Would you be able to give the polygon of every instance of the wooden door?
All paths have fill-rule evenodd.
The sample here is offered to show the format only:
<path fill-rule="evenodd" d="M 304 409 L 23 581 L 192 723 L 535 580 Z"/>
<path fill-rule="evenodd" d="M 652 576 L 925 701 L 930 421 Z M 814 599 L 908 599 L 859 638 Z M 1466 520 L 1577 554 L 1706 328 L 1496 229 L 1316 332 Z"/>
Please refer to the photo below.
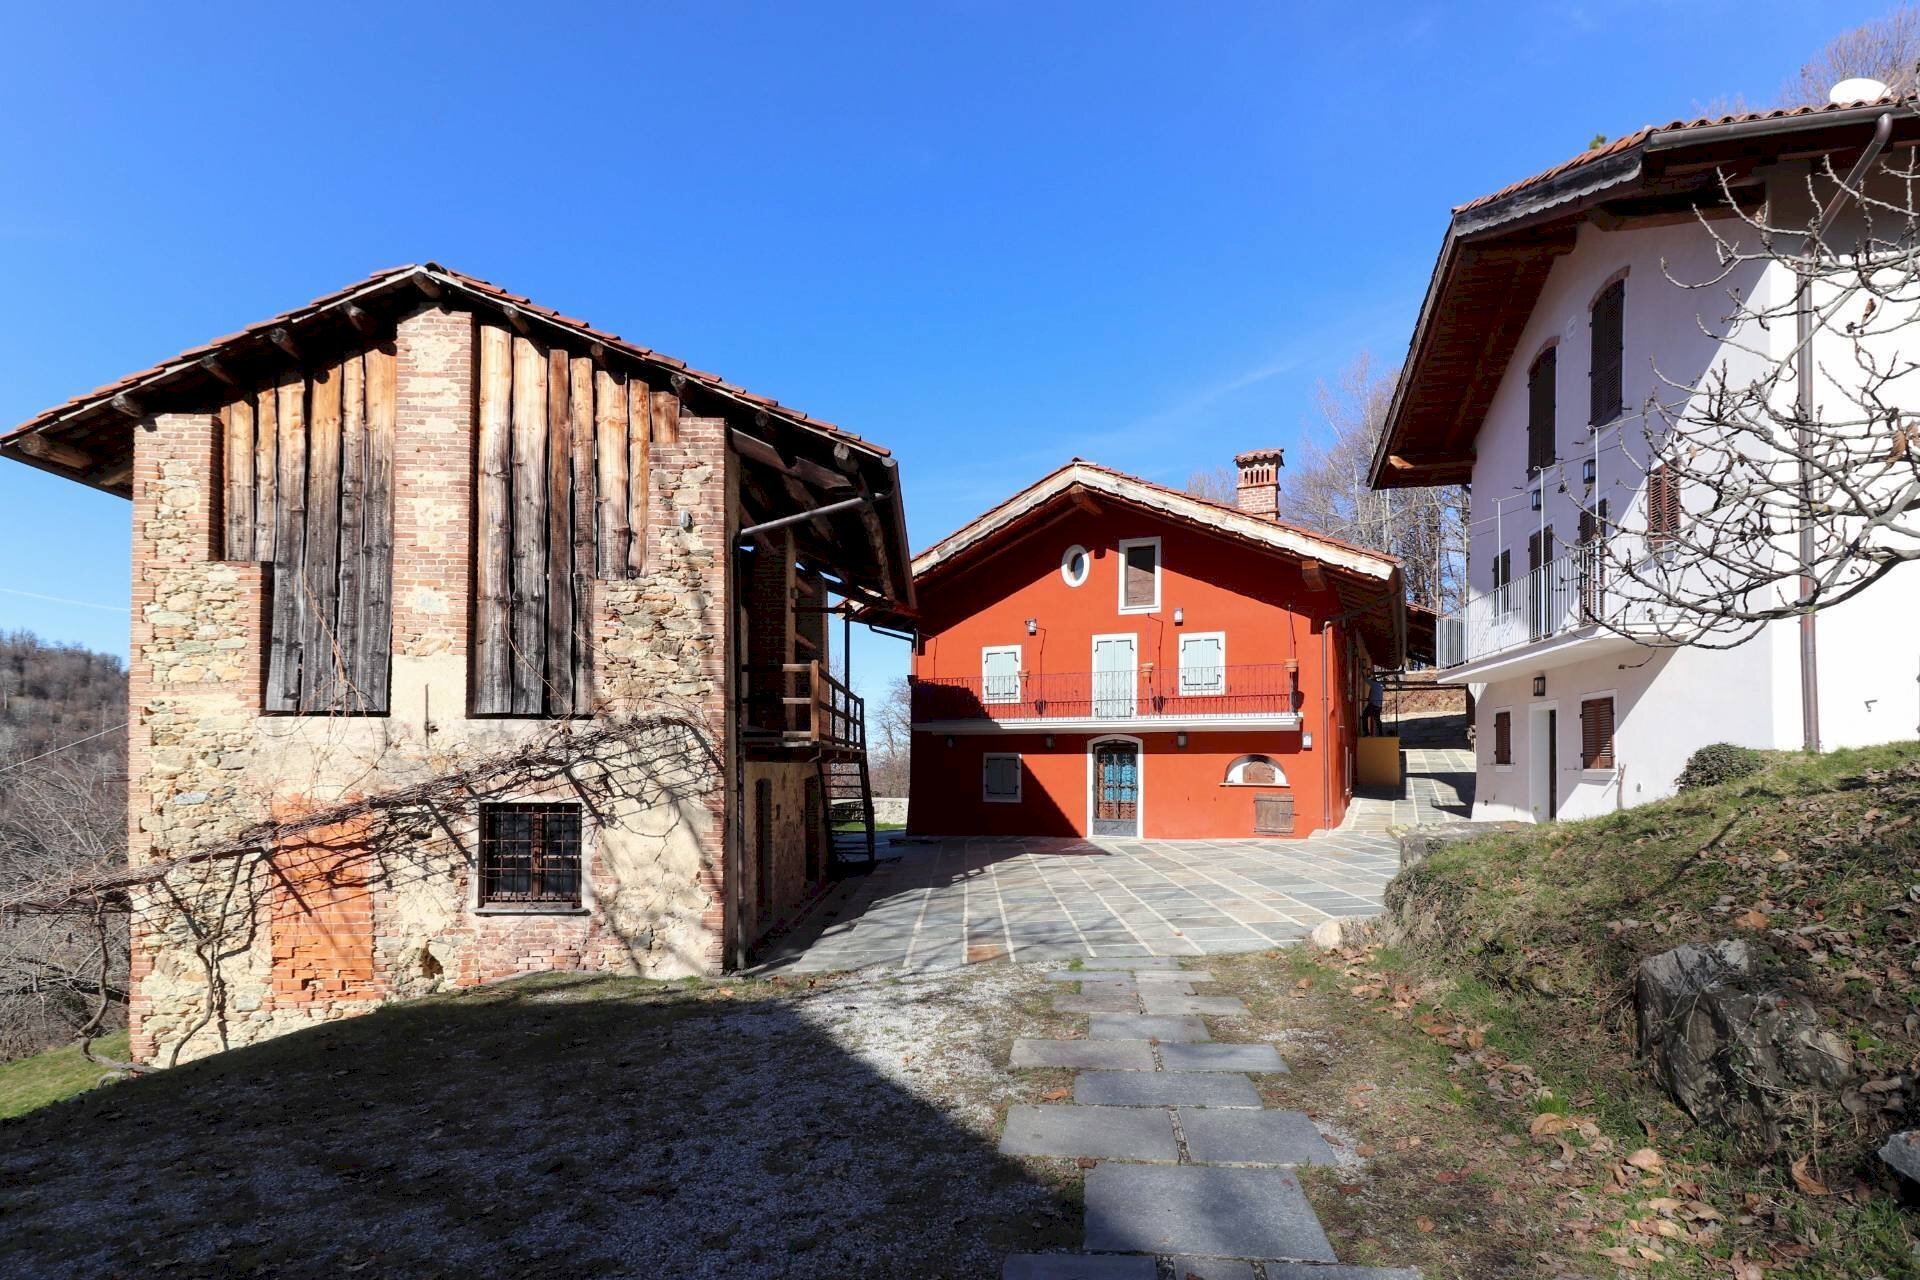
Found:
<path fill-rule="evenodd" d="M 1139 769 L 1138 748 L 1132 743 L 1113 742 L 1098 744 L 1094 750 L 1091 836 L 1137 836 L 1139 832 Z"/>
<path fill-rule="evenodd" d="M 1097 718 L 1123 719 L 1135 716 L 1137 709 L 1137 672 L 1135 638 L 1131 635 L 1096 637 L 1093 643 L 1093 683 L 1092 714 Z"/>

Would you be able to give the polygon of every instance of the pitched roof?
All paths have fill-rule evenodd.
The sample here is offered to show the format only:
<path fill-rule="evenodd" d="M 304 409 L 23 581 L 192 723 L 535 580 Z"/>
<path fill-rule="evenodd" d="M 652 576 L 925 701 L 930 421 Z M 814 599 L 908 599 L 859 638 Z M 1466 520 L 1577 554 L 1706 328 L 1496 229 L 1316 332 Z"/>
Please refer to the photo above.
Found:
<path fill-rule="evenodd" d="M 912 568 L 917 578 L 942 567 L 1046 502 L 1077 485 L 1169 515 L 1273 548 L 1324 562 L 1368 577 L 1386 580 L 1400 568 L 1398 558 L 1343 541 L 1306 527 L 1248 514 L 1237 507 L 1193 495 L 1077 457 L 915 555 Z"/>
<path fill-rule="evenodd" d="M 1318 563 L 1330 571 L 1343 604 L 1361 612 L 1377 658 L 1388 666 L 1398 665 L 1405 641 L 1404 589 L 1398 558 L 1352 544 L 1303 526 L 1251 515 L 1231 505 L 1206 499 L 1076 457 L 916 555 L 912 565 L 917 590 L 994 548 L 1002 534 L 1015 529 L 1044 507 L 1085 490 L 1223 536 L 1240 539 L 1261 550 Z"/>
<path fill-rule="evenodd" d="M 1473 440 L 1555 259 L 1573 249 L 1580 224 L 1604 217 L 1612 227 L 1726 207 L 1722 176 L 1746 182 L 1758 200 L 1757 168 L 1786 154 L 1828 154 L 1861 147 L 1882 116 L 1892 116 L 1894 146 L 1920 142 L 1920 114 L 1901 101 L 1883 99 L 1702 118 L 1647 126 L 1454 208 L 1413 332 L 1406 360 L 1371 467 L 1370 482 L 1377 488 L 1466 483 L 1472 476 Z"/>
<path fill-rule="evenodd" d="M 557 330 L 579 342 L 599 344 L 639 363 L 655 367 L 717 397 L 773 416 L 881 458 L 890 451 L 839 427 L 668 356 L 513 293 L 491 283 L 432 262 L 386 268 L 357 283 L 198 346 L 42 411 L 0 436 L 0 451 L 31 464 L 94 483 L 30 452 L 29 438 L 100 437 L 102 422 L 110 422 L 114 439 L 123 434 L 130 448 L 130 414 L 149 401 L 185 391 L 206 391 L 214 378 L 208 362 L 272 348 L 277 331 L 294 338 L 311 326 L 343 326 L 353 309 L 415 290 L 433 296 L 452 294 L 481 309 L 516 316 L 535 327 Z M 127 410 L 113 408 L 120 397 Z M 119 485 L 98 485 L 119 492 Z"/>

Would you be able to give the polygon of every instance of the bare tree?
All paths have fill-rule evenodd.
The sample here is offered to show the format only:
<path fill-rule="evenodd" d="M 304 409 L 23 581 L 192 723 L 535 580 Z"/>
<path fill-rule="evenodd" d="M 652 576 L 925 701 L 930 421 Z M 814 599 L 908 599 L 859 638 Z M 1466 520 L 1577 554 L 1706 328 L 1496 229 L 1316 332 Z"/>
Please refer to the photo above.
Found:
<path fill-rule="evenodd" d="M 1617 436 L 1595 447 L 1640 469 L 1644 477 L 1630 512 L 1604 522 L 1611 537 L 1577 562 L 1582 606 L 1614 630 L 1654 645 L 1726 648 L 1743 643 L 1772 621 L 1814 613 L 1853 598 L 1908 560 L 1920 559 L 1920 375 L 1911 335 L 1920 314 L 1920 172 L 1910 151 L 1888 160 L 1869 152 L 1844 174 L 1827 157 L 1813 162 L 1801 194 L 1747 213 L 1724 188 L 1732 217 L 1700 220 L 1719 267 L 1703 279 L 1666 273 L 1671 286 L 1704 296 L 1700 326 L 1717 353 L 1704 372 L 1655 368 L 1656 388 L 1641 412 L 1621 418 Z"/>
<path fill-rule="evenodd" d="M 1332 386 L 1322 382 L 1316 390 L 1321 423 L 1307 431 L 1304 443 L 1281 475 L 1281 513 L 1284 518 L 1322 531 L 1346 541 L 1394 555 L 1403 560 L 1410 601 L 1444 613 L 1458 605 L 1464 589 L 1466 491 L 1460 486 L 1376 491 L 1368 483 L 1369 467 L 1385 424 L 1398 374 L 1381 372 L 1364 352 L 1349 364 Z"/>
<path fill-rule="evenodd" d="M 882 796 L 907 796 L 909 787 L 911 731 L 910 685 L 907 678 L 901 677 L 892 682 L 874 718 L 870 775 L 874 794 Z"/>
<path fill-rule="evenodd" d="M 1223 466 L 1195 470 L 1190 475 L 1184 487 L 1186 492 L 1196 497 L 1232 506 L 1237 500 L 1238 479 L 1234 469 Z"/>
<path fill-rule="evenodd" d="M 1920 10 L 1905 5 L 1880 18 L 1839 34 L 1810 59 L 1782 87 L 1777 106 L 1784 107 L 1827 104 L 1830 88 L 1845 79 L 1863 77 L 1886 83 L 1896 96 L 1905 97 L 1914 92 L 1916 63 L 1920 63 Z"/>
<path fill-rule="evenodd" d="M 58 915 L 0 915 L 0 1057 L 19 1056 L 79 1036 L 86 1037 L 124 1025 L 128 982 L 128 935 L 125 914 L 95 901 L 95 908 Z M 125 858 L 125 795 L 117 757 L 68 754 L 10 772 L 0 808 L 0 900 L 34 887 L 88 878 L 123 865 Z"/>

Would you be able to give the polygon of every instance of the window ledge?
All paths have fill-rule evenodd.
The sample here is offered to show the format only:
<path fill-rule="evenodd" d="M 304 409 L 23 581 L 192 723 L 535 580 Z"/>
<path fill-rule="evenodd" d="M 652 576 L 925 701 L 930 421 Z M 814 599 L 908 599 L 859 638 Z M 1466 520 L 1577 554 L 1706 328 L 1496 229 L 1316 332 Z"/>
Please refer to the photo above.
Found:
<path fill-rule="evenodd" d="M 587 916 L 593 914 L 588 906 L 548 905 L 533 903 L 500 903 L 481 905 L 474 908 L 474 913 L 480 915 L 549 916 Z"/>

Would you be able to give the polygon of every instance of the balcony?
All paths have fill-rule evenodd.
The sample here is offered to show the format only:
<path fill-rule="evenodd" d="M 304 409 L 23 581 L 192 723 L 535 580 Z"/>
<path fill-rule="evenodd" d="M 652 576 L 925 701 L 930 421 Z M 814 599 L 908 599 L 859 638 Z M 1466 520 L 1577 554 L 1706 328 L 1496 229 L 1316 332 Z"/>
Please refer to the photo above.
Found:
<path fill-rule="evenodd" d="M 742 667 L 753 686 L 744 699 L 747 714 L 741 727 L 742 740 L 755 758 L 782 751 L 849 759 L 865 753 L 865 701 L 836 679 L 817 661 L 772 666 Z"/>
<path fill-rule="evenodd" d="M 911 685 L 911 718 L 915 729 L 962 733 L 1020 730 L 1104 730 L 1125 727 L 1197 731 L 1260 728 L 1291 730 L 1301 727 L 1297 669 L 1287 663 L 1200 668 L 1070 673 L 1021 673 L 998 678 L 952 677 L 914 679 Z"/>
<path fill-rule="evenodd" d="M 1489 681 L 1635 649 L 1637 644 L 1617 629 L 1645 606 L 1630 603 L 1609 588 L 1608 546 L 1604 541 L 1583 544 L 1493 591 L 1472 596 L 1464 609 L 1437 619 L 1436 636 L 1437 663 L 1453 680 Z"/>

